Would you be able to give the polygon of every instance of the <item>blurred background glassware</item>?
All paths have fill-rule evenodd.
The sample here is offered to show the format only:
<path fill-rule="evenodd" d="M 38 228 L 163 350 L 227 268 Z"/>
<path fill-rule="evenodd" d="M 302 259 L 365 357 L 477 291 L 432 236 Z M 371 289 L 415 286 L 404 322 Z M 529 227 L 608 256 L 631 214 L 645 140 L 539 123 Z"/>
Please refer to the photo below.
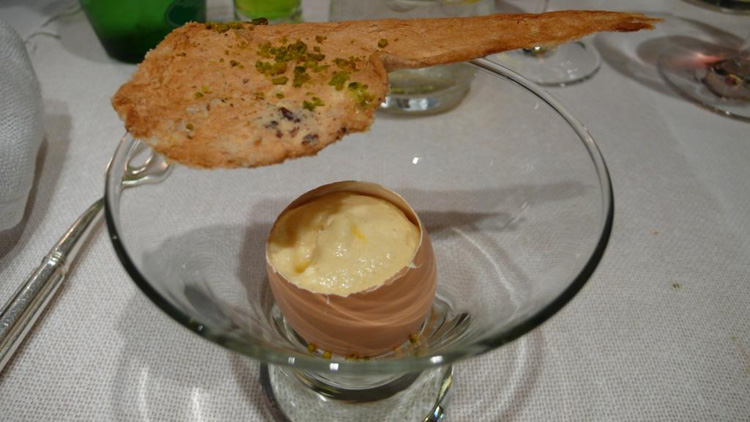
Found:
<path fill-rule="evenodd" d="M 729 43 L 721 45 L 687 43 L 683 45 L 675 44 L 665 51 L 659 57 L 657 64 L 660 73 L 668 85 L 684 97 L 705 108 L 725 116 L 739 120 L 750 121 L 750 31 L 748 31 L 741 45 L 732 47 Z M 719 3 L 723 11 L 735 13 L 732 7 L 736 7 L 742 12 L 749 10 L 750 2 L 744 1 L 718 2 L 705 1 L 712 4 Z"/>
<path fill-rule="evenodd" d="M 750 13 L 750 0 L 687 0 L 693 3 L 710 7 L 723 11 L 735 13 Z"/>
<path fill-rule="evenodd" d="M 234 11 L 236 20 L 251 20 L 261 18 L 266 18 L 271 24 L 280 23 L 295 23 L 302 22 L 303 18 L 302 15 L 301 0 L 234 0 Z"/>
<path fill-rule="evenodd" d="M 601 65 L 601 57 L 595 48 L 586 39 L 551 47 L 547 46 L 539 46 L 534 48 L 511 51 L 489 56 L 490 60 L 497 62 L 521 74 L 539 85 L 548 86 L 563 86 L 584 81 L 594 75 Z M 528 13 L 542 13 L 549 10 L 549 0 L 525 0 L 519 1 L 507 2 Z"/>
<path fill-rule="evenodd" d="M 391 113 L 416 115 L 440 113 L 451 109 L 458 105 L 470 89 L 472 71 L 464 64 L 459 63 L 419 69 L 404 69 L 389 73 L 390 91 L 381 107 Z M 375 0 L 366 2 L 359 0 L 332 0 L 330 6 L 329 20 L 334 21 L 398 18 L 402 19 L 415 18 L 467 17 L 492 14 L 494 10 L 494 0 Z"/>
<path fill-rule="evenodd" d="M 452 381 L 451 364 L 508 344 L 537 327 L 566 305 L 583 287 L 600 261 L 610 235 L 613 215 L 613 198 L 607 168 L 595 143 L 584 127 L 547 92 L 504 67 L 482 59 L 466 63 L 473 75 L 472 89 L 458 108 L 439 115 L 410 118 L 380 114 L 368 132 L 352 134 L 316 155 L 248 171 L 195 169 L 178 165 L 162 183 L 125 190 L 121 188 L 129 153 L 136 139 L 124 139 L 118 148 L 107 173 L 105 209 L 110 238 L 120 261 L 139 288 L 164 312 L 195 333 L 237 353 L 238 366 L 257 364 L 241 355 L 261 360 L 261 383 L 272 412 L 279 421 L 439 421 L 443 414 Z M 298 195 L 320 185 L 340 180 L 362 180 L 380 184 L 400 193 L 418 213 L 432 240 L 438 267 L 437 295 L 423 329 L 391 352 L 366 360 L 355 357 L 331 355 L 308 344 L 290 328 L 270 292 L 265 263 L 265 240 L 278 214 Z M 499 392 L 517 389 L 526 379 L 513 377 L 485 387 Z M 504 406 L 483 415 L 485 420 L 503 420 Z M 525 352 L 517 360 L 524 365 L 539 365 Z"/>
<path fill-rule="evenodd" d="M 206 18 L 206 0 L 80 0 L 81 5 L 88 19 L 109 56 L 120 61 L 131 63 L 138 63 L 142 61 L 146 53 L 153 48 L 170 32 L 175 28 L 192 21 L 205 22 Z"/>

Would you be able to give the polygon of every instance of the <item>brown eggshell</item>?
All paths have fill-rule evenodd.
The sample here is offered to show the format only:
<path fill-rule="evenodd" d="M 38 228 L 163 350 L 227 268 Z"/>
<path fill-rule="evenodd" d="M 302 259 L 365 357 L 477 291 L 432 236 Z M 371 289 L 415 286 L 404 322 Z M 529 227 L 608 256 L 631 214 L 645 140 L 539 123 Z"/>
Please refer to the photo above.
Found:
<path fill-rule="evenodd" d="M 291 203 L 280 215 L 324 195 L 342 191 L 367 195 L 383 199 L 397 206 L 420 230 L 420 241 L 410 266 L 405 267 L 378 287 L 346 296 L 317 293 L 299 287 L 287 280 L 272 267 L 266 251 L 266 263 L 270 285 L 277 304 L 290 325 L 305 340 L 323 350 L 342 355 L 374 356 L 387 352 L 409 340 L 410 335 L 417 334 L 431 308 L 436 289 L 437 275 L 434 253 L 430 240 L 416 213 L 401 196 L 379 185 L 367 182 L 343 181 L 318 187 L 304 194 Z"/>

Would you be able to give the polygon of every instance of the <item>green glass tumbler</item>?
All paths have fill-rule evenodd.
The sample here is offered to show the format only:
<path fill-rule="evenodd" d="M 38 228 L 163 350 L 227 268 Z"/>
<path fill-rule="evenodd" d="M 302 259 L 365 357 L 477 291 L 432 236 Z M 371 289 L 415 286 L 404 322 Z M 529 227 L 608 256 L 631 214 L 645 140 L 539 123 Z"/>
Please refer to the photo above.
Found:
<path fill-rule="evenodd" d="M 81 5 L 97 35 L 109 56 L 120 61 L 131 63 L 137 63 L 143 60 L 146 53 L 157 45 L 172 30 L 190 21 L 205 22 L 206 18 L 206 0 L 80 0 Z"/>
<path fill-rule="evenodd" d="M 280 23 L 295 23 L 302 22 L 302 17 L 301 0 L 234 0 L 235 10 L 235 17 L 239 20 L 250 20 L 258 18 L 266 18 L 271 24 Z"/>

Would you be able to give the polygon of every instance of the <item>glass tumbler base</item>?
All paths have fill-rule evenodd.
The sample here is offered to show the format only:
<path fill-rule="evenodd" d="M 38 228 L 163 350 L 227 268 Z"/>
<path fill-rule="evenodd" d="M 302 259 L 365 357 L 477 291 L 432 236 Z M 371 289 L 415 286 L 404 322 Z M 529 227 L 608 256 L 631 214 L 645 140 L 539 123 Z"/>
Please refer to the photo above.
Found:
<path fill-rule="evenodd" d="M 474 76 L 471 68 L 467 64 L 458 63 L 454 64 L 434 66 L 420 69 L 406 69 L 394 71 L 389 74 L 390 91 L 381 105 L 381 109 L 391 114 L 410 115 L 427 115 L 436 114 L 448 111 L 456 107 L 467 94 Z"/>
<path fill-rule="evenodd" d="M 587 80 L 597 72 L 601 64 L 601 57 L 594 47 L 586 41 L 578 41 L 560 45 L 553 49 L 547 50 L 540 49 L 524 50 L 515 50 L 491 56 L 488 59 L 504 66 L 524 76 L 537 84 L 544 86 L 558 86 L 562 87 Z"/>
<path fill-rule="evenodd" d="M 366 421 L 407 421 L 432 422 L 443 421 L 445 417 L 445 407 L 452 382 L 453 366 L 445 366 L 417 373 L 408 373 L 390 377 L 376 386 L 369 386 L 377 376 L 347 376 L 341 375 L 342 379 L 337 379 L 336 386 L 325 382 L 323 378 L 287 367 L 263 364 L 260 369 L 260 379 L 269 412 L 275 421 L 290 422 L 318 420 L 323 421 L 345 421 L 349 422 Z M 347 384 L 352 385 L 369 385 L 363 388 L 340 387 Z M 332 379 L 331 373 L 324 376 Z"/>

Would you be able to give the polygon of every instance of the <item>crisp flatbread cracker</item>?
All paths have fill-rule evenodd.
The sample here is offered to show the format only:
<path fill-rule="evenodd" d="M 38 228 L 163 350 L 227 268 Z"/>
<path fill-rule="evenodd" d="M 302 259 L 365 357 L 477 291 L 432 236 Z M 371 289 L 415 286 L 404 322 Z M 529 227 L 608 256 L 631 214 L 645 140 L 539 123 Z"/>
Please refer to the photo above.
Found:
<path fill-rule="evenodd" d="M 113 97 L 112 103 L 130 133 L 170 159 L 194 167 L 214 168 L 251 167 L 279 163 L 289 158 L 314 154 L 348 133 L 367 130 L 372 123 L 374 111 L 388 92 L 388 71 L 464 61 L 507 50 L 565 43 L 599 31 L 634 31 L 651 28 L 658 20 L 640 14 L 596 11 L 563 11 L 540 14 L 495 15 L 467 18 L 362 21 L 268 25 L 248 23 L 191 23 L 173 31 L 153 50 L 148 53 L 131 80 L 123 85 Z"/>

